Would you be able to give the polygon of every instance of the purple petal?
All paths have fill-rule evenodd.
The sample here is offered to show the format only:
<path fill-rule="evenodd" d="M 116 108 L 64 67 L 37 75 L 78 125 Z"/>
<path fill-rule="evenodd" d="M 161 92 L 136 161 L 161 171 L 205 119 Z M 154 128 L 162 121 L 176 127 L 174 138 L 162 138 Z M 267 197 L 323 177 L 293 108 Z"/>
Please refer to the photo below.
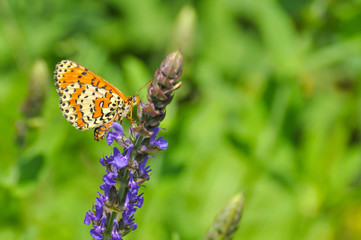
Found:
<path fill-rule="evenodd" d="M 135 212 L 131 211 L 125 211 L 122 213 L 122 217 L 124 224 L 124 225 L 128 226 L 132 224 L 134 220 L 134 215 L 133 213 Z"/>
<path fill-rule="evenodd" d="M 162 138 L 164 137 L 159 137 L 157 140 L 156 137 L 159 131 L 159 128 L 154 128 L 153 133 L 149 140 L 150 141 L 150 145 L 154 145 L 158 147 L 159 149 L 163 150 L 167 148 L 168 147 L 168 143 L 167 141 Z"/>
<path fill-rule="evenodd" d="M 110 145 L 112 144 L 114 140 L 121 140 L 123 135 L 123 129 L 121 125 L 122 124 L 116 123 L 118 122 L 113 122 L 112 127 L 115 129 L 110 131 L 109 131 L 106 138 L 107 144 Z"/>
<path fill-rule="evenodd" d="M 100 202 L 102 206 L 104 206 L 104 202 L 107 200 L 106 197 L 99 192 L 97 192 L 97 193 L 99 197 L 96 198 L 96 200 Z"/>
<path fill-rule="evenodd" d="M 135 194 L 133 193 L 137 194 L 137 192 L 139 189 L 139 184 L 135 181 L 133 180 L 134 174 L 134 172 L 130 171 L 129 172 L 129 180 L 128 184 L 130 187 L 128 194 L 132 193 Z"/>
<path fill-rule="evenodd" d="M 121 136 L 123 135 L 123 130 L 122 125 L 117 122 L 113 122 L 112 125 L 112 126 L 115 130 L 118 135 Z"/>
<path fill-rule="evenodd" d="M 114 147 L 114 151 L 113 149 L 114 155 L 114 165 L 118 168 L 116 169 L 120 169 L 124 167 L 128 164 L 129 158 L 124 157 L 120 152 L 118 148 Z"/>
<path fill-rule="evenodd" d="M 111 185 L 104 183 L 100 185 L 100 189 L 104 191 L 104 195 L 107 197 L 109 197 L 110 190 L 112 186 L 113 185 Z"/>
<path fill-rule="evenodd" d="M 99 222 L 101 219 L 103 215 L 103 206 L 105 205 L 100 206 L 102 205 L 94 205 L 95 211 L 95 216 L 93 213 L 93 220 Z"/>
<path fill-rule="evenodd" d="M 111 145 L 113 143 L 114 139 L 118 138 L 117 137 L 117 135 L 115 131 L 111 130 L 110 130 L 107 135 L 106 137 L 106 141 L 108 145 Z"/>
<path fill-rule="evenodd" d="M 90 232 L 91 236 L 95 239 L 99 239 L 99 240 L 103 239 L 103 234 L 102 236 L 101 231 L 99 231 L 96 229 L 91 229 Z"/>
<path fill-rule="evenodd" d="M 103 237 L 102 233 L 105 229 L 106 216 L 104 215 L 101 220 L 101 222 L 100 226 L 94 226 L 94 229 L 91 229 L 90 232 L 91 236 L 96 239 L 103 239 Z"/>
<path fill-rule="evenodd" d="M 145 199 L 141 196 L 138 196 L 137 198 L 137 202 L 135 204 L 136 207 L 141 208 L 143 204 L 144 200 Z"/>
<path fill-rule="evenodd" d="M 154 142 L 157 135 L 159 131 L 159 128 L 154 128 L 153 131 L 153 133 L 149 140 L 151 145 L 153 145 L 153 141 Z"/>
<path fill-rule="evenodd" d="M 156 145 L 161 149 L 163 150 L 167 148 L 168 146 L 168 142 L 164 139 L 162 138 L 164 137 L 161 137 L 157 139 L 154 143 L 154 145 Z"/>
<path fill-rule="evenodd" d="M 137 229 L 137 224 L 133 222 L 131 225 L 131 230 L 133 231 Z"/>
<path fill-rule="evenodd" d="M 108 174 L 104 175 L 103 178 L 104 183 L 108 185 L 112 186 L 116 183 L 115 182 L 113 179 L 117 176 L 117 174 L 112 172 L 108 172 Z"/>
<path fill-rule="evenodd" d="M 116 219 L 114 219 L 113 224 L 112 232 L 111 236 L 113 236 L 108 240 L 122 240 L 122 238 L 120 236 L 122 235 L 117 231 L 118 225 L 118 223 Z"/>
<path fill-rule="evenodd" d="M 127 151 L 127 154 L 125 156 L 128 160 L 129 162 L 130 157 L 130 153 L 131 153 L 133 148 L 133 144 L 130 144 L 129 147 L 124 150 L 124 152 Z"/>
<path fill-rule="evenodd" d="M 104 166 L 108 165 L 112 163 L 114 159 L 112 152 L 109 157 L 105 156 L 103 159 L 105 165 L 102 166 Z"/>
<path fill-rule="evenodd" d="M 149 175 L 148 173 L 151 171 L 150 166 L 145 167 L 147 166 L 146 165 L 148 160 L 148 156 L 141 162 L 140 162 L 138 170 L 139 174 L 139 178 L 143 178 L 146 179 L 150 176 Z"/>
<path fill-rule="evenodd" d="M 102 166 L 106 166 L 104 160 L 104 158 L 100 158 L 100 160 L 99 160 Z"/>
<path fill-rule="evenodd" d="M 86 214 L 84 221 L 84 224 L 89 225 L 94 218 L 95 217 L 93 213 L 89 210 Z"/>

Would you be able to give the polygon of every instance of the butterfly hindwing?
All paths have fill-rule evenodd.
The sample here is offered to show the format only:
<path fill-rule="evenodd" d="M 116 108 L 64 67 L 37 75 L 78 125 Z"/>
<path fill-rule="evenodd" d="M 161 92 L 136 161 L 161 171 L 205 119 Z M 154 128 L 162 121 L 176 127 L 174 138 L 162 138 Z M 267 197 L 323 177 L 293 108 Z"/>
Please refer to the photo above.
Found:
<path fill-rule="evenodd" d="M 123 105 L 124 101 L 117 95 L 110 97 L 105 90 L 96 89 L 93 85 L 78 83 L 72 83 L 65 88 L 61 97 L 60 98 L 60 108 L 68 121 L 75 127 L 79 129 L 84 130 L 97 127 L 105 123 L 112 121 L 116 117 L 119 106 Z"/>

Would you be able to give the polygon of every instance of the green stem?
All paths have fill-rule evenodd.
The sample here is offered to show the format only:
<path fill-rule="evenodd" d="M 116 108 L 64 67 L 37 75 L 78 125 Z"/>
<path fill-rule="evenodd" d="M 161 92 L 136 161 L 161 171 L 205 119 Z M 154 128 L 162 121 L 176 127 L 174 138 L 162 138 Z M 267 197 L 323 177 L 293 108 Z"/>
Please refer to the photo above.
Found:
<path fill-rule="evenodd" d="M 126 181 L 129 177 L 129 175 L 128 171 L 124 171 L 123 177 L 120 183 L 118 191 L 119 199 L 120 199 L 122 203 L 123 202 L 123 198 L 127 187 L 129 185 L 125 184 L 128 182 Z"/>

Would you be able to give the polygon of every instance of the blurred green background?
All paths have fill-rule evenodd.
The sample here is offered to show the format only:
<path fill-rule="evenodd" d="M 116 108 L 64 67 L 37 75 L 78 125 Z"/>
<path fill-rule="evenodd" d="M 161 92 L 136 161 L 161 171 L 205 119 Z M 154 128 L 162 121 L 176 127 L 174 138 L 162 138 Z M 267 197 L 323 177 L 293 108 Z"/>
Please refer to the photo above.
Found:
<path fill-rule="evenodd" d="M 66 121 L 58 107 L 58 98 L 52 78 L 55 64 L 63 59 L 74 60 L 89 68 L 112 83 L 127 95 L 132 95 L 151 78 L 164 57 L 173 50 L 181 47 L 184 57 L 183 87 L 178 90 L 161 127 L 166 128 L 162 133 L 169 142 L 169 148 L 150 160 L 153 173 L 144 190 L 144 205 L 136 214 L 137 230 L 129 234 L 125 239 L 202 239 L 217 213 L 234 194 L 243 190 L 246 199 L 244 215 L 234 239 L 275 240 L 286 239 L 361 239 L 361 24 L 361 0 L 269 1 L 236 0 L 182 1 L 137 0 L 129 1 L 108 0 L 104 1 L 46 1 L 0 0 L 0 211 L 0 239 L 90 239 L 89 226 L 83 224 L 85 213 L 95 201 L 104 172 L 98 160 L 112 151 L 105 141 L 95 143 L 92 130 L 83 132 L 76 130 Z M 124 126 L 129 126 L 129 121 L 124 121 Z M 141 92 L 143 100 L 146 91 Z"/>

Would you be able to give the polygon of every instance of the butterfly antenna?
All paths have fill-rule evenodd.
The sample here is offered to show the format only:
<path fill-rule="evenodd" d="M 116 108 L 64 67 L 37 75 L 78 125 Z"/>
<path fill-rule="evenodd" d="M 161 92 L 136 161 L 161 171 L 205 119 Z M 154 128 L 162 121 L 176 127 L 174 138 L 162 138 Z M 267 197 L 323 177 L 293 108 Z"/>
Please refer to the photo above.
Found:
<path fill-rule="evenodd" d="M 151 79 L 143 85 L 136 93 L 137 94 L 144 88 L 148 85 L 149 85 L 150 82 L 154 80 L 152 79 Z"/>

